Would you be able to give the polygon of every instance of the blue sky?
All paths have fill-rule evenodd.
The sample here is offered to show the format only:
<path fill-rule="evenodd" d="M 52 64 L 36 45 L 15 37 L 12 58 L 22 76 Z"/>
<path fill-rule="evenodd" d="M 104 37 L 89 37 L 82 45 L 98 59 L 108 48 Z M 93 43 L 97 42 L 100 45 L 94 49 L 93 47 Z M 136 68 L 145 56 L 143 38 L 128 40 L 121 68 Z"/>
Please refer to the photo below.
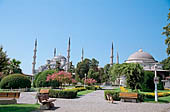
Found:
<path fill-rule="evenodd" d="M 87 58 L 96 58 L 100 62 L 100 66 L 104 66 L 105 64 L 110 63 L 110 52 L 112 40 L 114 44 L 114 63 L 116 60 L 116 52 L 119 51 L 120 61 L 122 63 L 127 59 L 129 55 L 137 51 L 141 48 L 146 52 L 150 53 L 156 60 L 160 61 L 166 58 L 167 54 L 165 53 L 166 47 L 164 43 L 165 36 L 161 35 L 163 26 L 167 25 L 167 16 L 169 11 L 170 1 L 166 0 L 0 0 L 0 45 L 3 45 L 4 49 L 7 51 L 8 57 L 22 61 L 21 67 L 26 74 L 31 74 L 33 50 L 34 46 L 34 41 L 37 35 L 38 42 L 37 61 L 36 68 L 43 64 L 45 64 L 47 59 L 51 59 L 53 56 L 53 52 L 54 48 L 57 48 L 57 52 L 65 56 L 67 55 L 67 49 L 68 37 L 71 36 L 71 59 L 75 65 L 81 60 L 81 48 L 84 48 L 85 56 Z"/>

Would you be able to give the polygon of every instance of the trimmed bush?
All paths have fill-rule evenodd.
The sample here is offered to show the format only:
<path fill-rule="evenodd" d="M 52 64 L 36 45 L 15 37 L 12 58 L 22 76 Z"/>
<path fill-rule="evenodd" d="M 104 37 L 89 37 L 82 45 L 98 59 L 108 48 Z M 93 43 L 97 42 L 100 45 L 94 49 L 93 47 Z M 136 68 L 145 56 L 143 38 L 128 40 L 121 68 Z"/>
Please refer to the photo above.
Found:
<path fill-rule="evenodd" d="M 54 70 L 45 70 L 47 71 L 43 71 L 43 72 L 38 75 L 40 76 L 37 76 L 37 78 L 35 82 L 35 86 L 38 87 L 50 87 L 55 88 L 60 86 L 58 85 L 60 85 L 58 81 L 54 80 L 55 81 L 49 81 L 47 82 L 46 80 L 48 75 L 50 74 L 51 76 L 54 72 L 58 72 Z"/>
<path fill-rule="evenodd" d="M 107 101 L 107 99 L 106 95 L 108 95 L 108 94 L 112 96 L 113 98 L 113 100 L 120 101 L 119 94 L 120 92 L 112 90 L 105 90 L 104 92 L 104 96 Z"/>
<path fill-rule="evenodd" d="M 56 98 L 67 98 L 71 99 L 72 98 L 76 98 L 77 96 L 77 90 L 70 90 L 72 89 L 68 90 L 54 90 L 50 89 L 49 96 L 49 97 Z"/>
<path fill-rule="evenodd" d="M 31 81 L 25 76 L 21 74 L 13 74 L 9 75 L 3 78 L 0 83 L 0 88 L 5 89 L 11 89 L 12 87 L 12 89 L 27 88 L 31 88 Z"/>

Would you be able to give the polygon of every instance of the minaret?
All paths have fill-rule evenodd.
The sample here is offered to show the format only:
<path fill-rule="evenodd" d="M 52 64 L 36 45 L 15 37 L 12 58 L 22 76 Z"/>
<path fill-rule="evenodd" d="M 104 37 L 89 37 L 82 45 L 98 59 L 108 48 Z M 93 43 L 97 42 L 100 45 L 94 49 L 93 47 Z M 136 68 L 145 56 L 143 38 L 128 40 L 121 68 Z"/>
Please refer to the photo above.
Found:
<path fill-rule="evenodd" d="M 56 57 L 56 48 L 54 48 L 54 57 Z"/>
<path fill-rule="evenodd" d="M 67 53 L 67 70 L 65 71 L 68 71 L 70 67 L 70 36 L 69 38 L 68 46 Z"/>
<path fill-rule="evenodd" d="M 110 65 L 113 65 L 113 56 L 114 58 L 113 53 L 113 42 L 112 42 L 111 55 L 110 59 L 111 57 L 110 61 Z"/>
<path fill-rule="evenodd" d="M 34 53 L 32 66 L 32 74 L 34 75 L 35 74 L 35 70 L 36 58 L 37 46 L 37 38 L 35 41 Z"/>
<path fill-rule="evenodd" d="M 115 63 L 119 64 L 119 55 L 117 51 L 117 62 Z"/>
<path fill-rule="evenodd" d="M 83 63 L 84 55 L 84 49 L 82 47 L 82 56 L 81 59 Z"/>

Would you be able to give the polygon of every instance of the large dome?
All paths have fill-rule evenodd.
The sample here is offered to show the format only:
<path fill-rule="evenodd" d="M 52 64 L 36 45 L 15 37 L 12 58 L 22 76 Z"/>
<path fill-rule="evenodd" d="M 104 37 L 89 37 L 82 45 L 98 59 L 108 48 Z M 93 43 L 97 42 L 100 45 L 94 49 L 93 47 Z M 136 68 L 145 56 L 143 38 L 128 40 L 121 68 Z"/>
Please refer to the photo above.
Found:
<path fill-rule="evenodd" d="M 148 62 L 152 63 L 156 62 L 152 55 L 148 54 L 150 53 L 143 52 L 143 50 L 141 49 L 137 52 L 136 52 L 129 56 L 128 60 L 126 62 L 128 63 L 133 62 L 137 62 L 141 63 L 144 62 Z"/>

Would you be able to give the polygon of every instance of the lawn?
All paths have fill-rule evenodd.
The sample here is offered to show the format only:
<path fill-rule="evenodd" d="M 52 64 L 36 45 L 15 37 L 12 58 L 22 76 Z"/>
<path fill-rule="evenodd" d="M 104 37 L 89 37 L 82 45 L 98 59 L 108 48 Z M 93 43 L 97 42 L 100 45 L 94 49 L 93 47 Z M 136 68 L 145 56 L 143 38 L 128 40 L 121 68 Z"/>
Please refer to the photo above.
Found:
<path fill-rule="evenodd" d="M 8 105 L 0 105 L 0 112 L 30 112 L 36 110 L 40 108 L 40 105 L 36 104 L 12 104 Z"/>
<path fill-rule="evenodd" d="M 95 90 L 84 90 L 86 91 L 81 91 L 77 93 L 77 96 L 80 96 L 85 95 L 94 91 Z"/>

